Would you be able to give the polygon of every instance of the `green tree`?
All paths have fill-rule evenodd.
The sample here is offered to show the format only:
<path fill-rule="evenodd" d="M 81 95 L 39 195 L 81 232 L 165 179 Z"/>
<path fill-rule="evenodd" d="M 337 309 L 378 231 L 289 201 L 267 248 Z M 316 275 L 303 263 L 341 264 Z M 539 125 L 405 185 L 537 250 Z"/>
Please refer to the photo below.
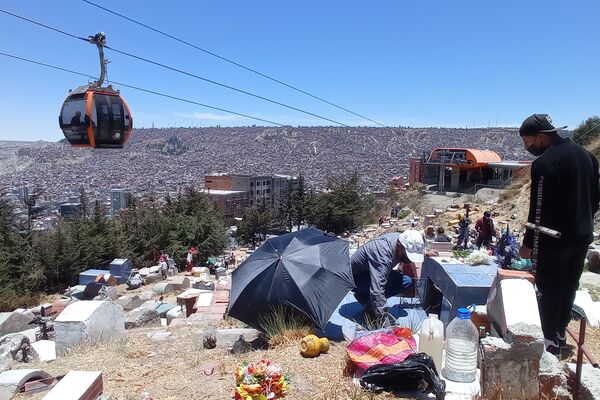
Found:
<path fill-rule="evenodd" d="M 348 176 L 333 178 L 329 180 L 326 192 L 310 194 L 309 209 L 309 222 L 322 230 L 339 234 L 345 231 L 352 231 L 363 225 L 369 218 L 372 211 L 375 205 L 375 200 L 373 195 L 366 192 L 360 181 L 360 177 L 356 172 Z"/>
<path fill-rule="evenodd" d="M 594 139 L 600 136 L 600 117 L 596 116 L 592 116 L 587 119 L 583 122 L 574 130 L 573 135 L 573 140 L 577 143 L 583 146 L 590 144 Z"/>
<path fill-rule="evenodd" d="M 245 243 L 252 243 L 252 247 L 256 247 L 256 237 L 259 236 L 265 238 L 271 229 L 275 219 L 273 210 L 268 206 L 262 202 L 261 202 L 245 210 L 244 214 L 235 235 Z"/>
<path fill-rule="evenodd" d="M 170 241 L 170 250 L 181 263 L 185 258 L 188 249 L 193 246 L 197 248 L 199 257 L 203 259 L 220 254 L 227 247 L 228 241 L 224 219 L 222 215 L 215 207 L 207 195 L 190 188 L 185 190 L 183 194 L 166 209 L 165 215 L 169 221 L 170 229 L 169 235 Z"/>
<path fill-rule="evenodd" d="M 293 212 L 294 222 L 298 230 L 306 220 L 307 209 L 308 205 L 308 197 L 307 193 L 308 191 L 303 174 L 300 174 L 298 178 L 297 182 L 294 186 L 293 197 Z"/>

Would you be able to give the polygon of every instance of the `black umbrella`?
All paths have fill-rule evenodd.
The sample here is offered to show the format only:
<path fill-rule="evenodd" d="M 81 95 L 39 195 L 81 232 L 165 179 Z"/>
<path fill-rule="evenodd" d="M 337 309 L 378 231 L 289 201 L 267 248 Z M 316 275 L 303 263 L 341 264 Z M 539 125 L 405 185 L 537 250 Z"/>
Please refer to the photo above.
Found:
<path fill-rule="evenodd" d="M 349 242 L 327 235 L 314 227 L 268 239 L 232 273 L 232 288 L 229 315 L 258 329 L 261 329 L 261 317 L 280 305 L 292 307 L 302 312 L 318 326 L 323 329 L 337 306 L 354 285 L 349 259 Z"/>

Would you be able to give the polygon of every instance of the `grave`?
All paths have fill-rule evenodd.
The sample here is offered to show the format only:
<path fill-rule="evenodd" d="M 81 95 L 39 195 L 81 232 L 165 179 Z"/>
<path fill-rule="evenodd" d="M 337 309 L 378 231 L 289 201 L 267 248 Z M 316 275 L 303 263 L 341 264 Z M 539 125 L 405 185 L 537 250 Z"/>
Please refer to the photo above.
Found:
<path fill-rule="evenodd" d="M 177 276 L 170 277 L 167 282 L 172 284 L 175 291 L 186 289 L 190 287 L 190 282 L 188 278 L 184 276 L 181 275 Z"/>
<path fill-rule="evenodd" d="M 42 340 L 32 343 L 32 346 L 36 353 L 40 361 L 45 362 L 56 360 L 56 344 L 54 341 L 46 340 Z"/>
<path fill-rule="evenodd" d="M 171 293 L 175 291 L 174 285 L 172 283 L 168 282 L 163 282 L 156 284 L 153 288 L 153 292 L 158 295 Z"/>
<path fill-rule="evenodd" d="M 85 342 L 92 343 L 113 341 L 125 337 L 125 326 L 122 306 L 109 301 L 80 301 L 71 304 L 64 309 L 54 322 L 54 326 L 56 346 L 56 351 L 59 355 L 65 352 L 71 346 Z"/>
<path fill-rule="evenodd" d="M 125 316 L 125 329 L 129 329 L 151 324 L 159 324 L 160 316 L 156 309 L 148 308 L 141 306 L 129 312 Z"/>
<path fill-rule="evenodd" d="M 30 322 L 33 321 L 34 317 L 33 313 L 29 311 L 25 310 L 16 310 L 12 312 L 4 312 L 0 313 L 0 337 L 10 333 L 18 332 L 26 330 L 31 328 Z"/>
<path fill-rule="evenodd" d="M 92 400 L 97 398 L 103 391 L 103 384 L 102 373 L 99 371 L 70 371 L 44 396 L 42 400 Z"/>
<path fill-rule="evenodd" d="M 21 389 L 26 382 L 33 380 L 49 378 L 49 374 L 43 371 L 35 369 L 15 369 L 6 371 L 0 374 L 0 400 L 11 400 Z"/>
<path fill-rule="evenodd" d="M 123 284 L 128 278 L 131 273 L 133 266 L 132 262 L 128 259 L 114 259 L 110 264 L 110 273 L 116 277 L 119 284 Z"/>

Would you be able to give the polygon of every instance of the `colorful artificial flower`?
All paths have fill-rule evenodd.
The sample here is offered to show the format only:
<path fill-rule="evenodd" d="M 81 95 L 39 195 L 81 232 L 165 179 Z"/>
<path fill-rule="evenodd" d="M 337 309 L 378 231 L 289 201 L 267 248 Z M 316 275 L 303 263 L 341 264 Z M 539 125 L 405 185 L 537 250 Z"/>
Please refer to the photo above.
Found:
<path fill-rule="evenodd" d="M 287 378 L 280 367 L 266 360 L 260 360 L 259 362 L 252 364 L 245 362 L 238 366 L 235 374 L 236 378 L 235 400 L 276 400 L 284 397 L 287 391 Z"/>

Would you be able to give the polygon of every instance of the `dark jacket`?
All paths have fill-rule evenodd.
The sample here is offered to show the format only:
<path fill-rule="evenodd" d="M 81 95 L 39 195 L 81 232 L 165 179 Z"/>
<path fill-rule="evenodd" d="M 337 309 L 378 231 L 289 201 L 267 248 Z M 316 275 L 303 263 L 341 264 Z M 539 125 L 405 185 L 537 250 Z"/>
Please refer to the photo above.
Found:
<path fill-rule="evenodd" d="M 532 163 L 531 172 L 532 181 L 530 195 L 529 222 L 535 223 L 538 185 L 539 180 L 543 176 L 542 202 L 540 224 L 545 227 L 560 231 L 561 239 L 555 239 L 543 234 L 539 235 L 539 246 L 548 245 L 552 246 L 562 244 L 591 243 L 593 239 L 593 218 L 599 207 L 600 195 L 600 181 L 598 169 L 598 161 L 595 156 L 569 139 L 560 139 Z M 532 230 L 527 229 L 522 244 L 533 249 L 534 235 Z"/>

